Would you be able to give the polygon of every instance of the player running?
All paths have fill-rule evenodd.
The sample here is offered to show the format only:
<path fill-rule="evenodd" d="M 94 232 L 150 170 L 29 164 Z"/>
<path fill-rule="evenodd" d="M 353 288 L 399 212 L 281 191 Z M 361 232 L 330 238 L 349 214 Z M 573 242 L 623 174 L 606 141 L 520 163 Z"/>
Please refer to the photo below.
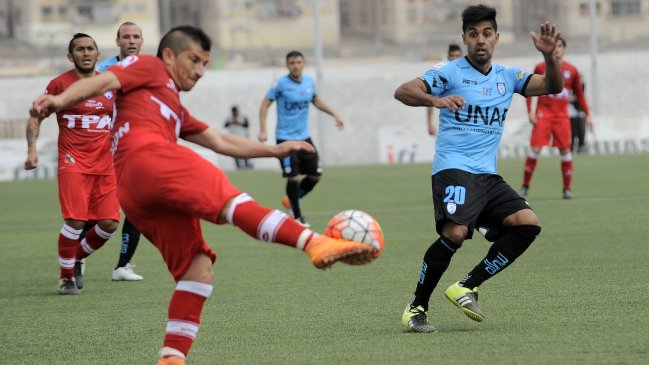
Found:
<path fill-rule="evenodd" d="M 117 115 L 112 133 L 112 146 L 120 202 L 125 213 L 141 231 L 158 249 L 177 284 L 169 305 L 165 339 L 158 364 L 183 364 L 199 329 L 201 313 L 205 302 L 212 292 L 213 274 L 212 267 L 217 257 L 202 237 L 200 219 L 217 224 L 231 223 L 258 240 L 274 242 L 304 250 L 316 268 L 326 269 L 339 261 L 351 264 L 365 264 L 377 257 L 378 251 L 369 245 L 330 238 L 313 232 L 281 212 L 261 206 L 253 198 L 234 187 L 222 171 L 193 151 L 177 144 L 178 137 L 229 156 L 241 158 L 262 157 L 280 157 L 302 150 L 314 152 L 314 147 L 303 141 L 288 141 L 274 146 L 270 146 L 228 133 L 221 133 L 196 119 L 180 104 L 180 92 L 191 90 L 204 73 L 210 56 L 211 40 L 199 27 L 181 26 L 172 29 L 160 41 L 157 57 L 142 55 L 128 57 L 99 76 L 75 84 L 59 96 L 41 96 L 34 101 L 32 113 L 43 116 L 87 97 L 113 89 L 118 90 L 116 101 Z"/>
<path fill-rule="evenodd" d="M 427 318 L 430 296 L 449 265 L 452 257 L 466 239 L 472 239 L 474 227 L 484 225 L 497 227 L 500 232 L 487 254 L 464 278 L 447 288 L 445 296 L 474 321 L 484 321 L 485 315 L 478 306 L 478 286 L 508 266 L 528 248 L 541 231 L 538 218 L 522 198 L 497 173 L 496 163 L 506 115 L 514 93 L 530 96 L 555 93 L 562 89 L 563 81 L 558 62 L 552 57 L 559 34 L 548 22 L 540 26 L 540 36 L 532 32 L 531 36 L 535 46 L 543 55 L 548 65 L 546 75 L 532 75 L 517 68 L 491 64 L 492 56 L 499 39 L 495 8 L 484 5 L 468 6 L 462 13 L 462 38 L 467 47 L 467 57 L 436 65 L 422 76 L 400 86 L 395 92 L 395 98 L 410 106 L 433 106 L 440 109 L 440 125 L 433 165 L 431 182 L 437 232 L 441 235 L 425 252 L 413 299 L 402 314 L 402 324 L 411 332 L 432 332 L 437 331 Z"/>
<path fill-rule="evenodd" d="M 266 120 L 269 107 L 273 102 L 277 100 L 277 116 L 276 139 L 278 144 L 289 140 L 304 141 L 313 146 L 313 143 L 309 135 L 308 118 L 309 104 L 313 104 L 317 108 L 334 117 L 338 129 L 344 128 L 344 121 L 316 94 L 314 81 L 309 75 L 303 75 L 304 57 L 299 51 L 291 51 L 286 56 L 286 66 L 290 73 L 278 79 L 267 93 L 261 104 L 259 113 L 260 123 L 259 141 L 263 142 L 267 140 Z M 289 210 L 295 219 L 308 226 L 301 212 L 300 199 L 309 193 L 321 179 L 322 171 L 319 156 L 314 146 L 313 152 L 301 151 L 289 155 L 280 160 L 283 177 L 287 178 L 286 195 L 282 201 L 283 206 Z M 298 180 L 300 175 L 306 175 L 302 180 Z"/>
<path fill-rule="evenodd" d="M 562 59 L 565 53 L 566 41 L 559 36 L 553 56 L 560 65 L 565 81 L 563 90 L 557 94 L 539 96 L 537 100 L 536 111 L 532 111 L 532 96 L 526 99 L 529 118 L 530 122 L 533 126 L 530 143 L 531 149 L 525 161 L 523 183 L 519 193 L 523 197 L 527 196 L 533 174 L 537 164 L 538 158 L 543 146 L 549 146 L 551 137 L 553 145 L 559 149 L 560 154 L 563 185 L 563 199 L 573 199 L 571 187 L 573 172 L 573 163 L 571 151 L 572 139 L 572 128 L 569 113 L 569 100 L 571 93 L 575 95 L 580 106 L 586 116 L 586 126 L 592 129 L 593 124 L 588 105 L 583 91 L 581 77 L 576 67 Z M 543 62 L 536 65 L 533 73 L 543 75 L 546 71 L 546 64 Z"/>
<path fill-rule="evenodd" d="M 117 228 L 119 221 L 119 205 L 116 195 L 116 183 L 110 150 L 110 131 L 114 94 L 109 88 L 101 93 L 74 100 L 63 108 L 58 109 L 56 115 L 59 127 L 58 150 L 58 175 L 59 197 L 64 224 L 59 234 L 58 245 L 60 272 L 59 295 L 78 295 L 84 286 L 83 279 L 82 260 L 103 246 Z M 88 34 L 76 33 L 68 45 L 68 58 L 74 65 L 74 69 L 64 73 L 51 81 L 46 89 L 46 96 L 50 97 L 61 94 L 71 85 L 78 80 L 94 79 L 96 74 L 95 67 L 99 54 L 95 41 Z M 39 157 L 36 144 L 41 124 L 46 115 L 31 115 L 28 121 L 26 132 L 28 147 L 28 154 L 25 164 L 25 169 L 30 170 L 38 167 Z M 79 243 L 80 234 L 87 221 L 96 224 Z"/>

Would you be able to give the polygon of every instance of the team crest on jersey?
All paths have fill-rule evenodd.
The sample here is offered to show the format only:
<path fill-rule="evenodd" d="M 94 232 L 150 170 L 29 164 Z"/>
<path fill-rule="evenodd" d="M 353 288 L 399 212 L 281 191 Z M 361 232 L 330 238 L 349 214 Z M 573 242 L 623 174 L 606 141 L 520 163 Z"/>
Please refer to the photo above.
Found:
<path fill-rule="evenodd" d="M 73 156 L 69 154 L 66 154 L 65 157 L 65 162 L 70 164 L 74 164 L 75 162 L 75 160 Z"/>
<path fill-rule="evenodd" d="M 500 94 L 504 96 L 506 91 L 505 83 L 500 82 L 498 83 L 497 84 L 497 89 Z"/>
<path fill-rule="evenodd" d="M 456 203 L 450 202 L 447 205 L 447 212 L 452 215 L 453 214 L 456 212 L 457 207 Z"/>
<path fill-rule="evenodd" d="M 563 76 L 564 74 L 564 79 L 569 79 L 571 77 L 571 73 L 570 70 L 564 70 Z"/>
<path fill-rule="evenodd" d="M 113 98 L 113 94 L 112 90 L 110 90 L 105 93 L 104 92 L 104 97 L 105 97 L 110 100 Z"/>

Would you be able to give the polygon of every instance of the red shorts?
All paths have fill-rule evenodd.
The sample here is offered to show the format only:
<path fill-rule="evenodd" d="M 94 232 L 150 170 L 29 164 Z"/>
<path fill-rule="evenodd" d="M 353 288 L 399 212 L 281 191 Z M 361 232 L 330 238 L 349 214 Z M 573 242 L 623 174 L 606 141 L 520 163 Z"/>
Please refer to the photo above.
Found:
<path fill-rule="evenodd" d="M 553 142 L 552 145 L 560 149 L 571 149 L 571 126 L 569 118 L 538 118 L 536 126 L 533 128 L 530 141 L 530 145 L 533 147 L 538 147 L 549 146 L 551 137 Z"/>
<path fill-rule="evenodd" d="M 85 221 L 95 221 L 103 219 L 108 219 L 119 221 L 120 217 L 120 208 L 116 194 L 116 180 L 115 175 L 95 175 L 72 171 L 63 173 L 58 176 L 58 181 L 59 199 L 63 218 Z"/>
<path fill-rule="evenodd" d="M 200 253 L 205 253 L 215 262 L 216 256 L 204 240 L 200 224 L 200 218 L 216 224 L 221 211 L 229 200 L 242 193 L 230 183 L 225 174 L 215 166 L 188 148 L 174 144 L 155 144 L 134 150 L 126 158 L 118 179 L 117 195 L 126 216 L 159 250 L 176 282 L 185 274 L 195 256 Z"/>

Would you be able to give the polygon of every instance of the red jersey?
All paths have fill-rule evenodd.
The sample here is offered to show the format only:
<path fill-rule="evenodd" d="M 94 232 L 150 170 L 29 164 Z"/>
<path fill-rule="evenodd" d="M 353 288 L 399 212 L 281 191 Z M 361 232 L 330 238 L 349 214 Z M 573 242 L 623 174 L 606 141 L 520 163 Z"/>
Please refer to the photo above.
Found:
<path fill-rule="evenodd" d="M 582 83 L 579 73 L 575 66 L 567 62 L 563 61 L 561 64 L 561 69 L 563 73 L 564 81 L 564 89 L 558 94 L 539 96 L 537 101 L 536 114 L 539 118 L 546 118 L 569 119 L 568 109 L 569 97 L 573 91 L 578 102 L 586 114 L 589 115 L 589 108 L 583 92 Z M 533 73 L 537 74 L 545 75 L 546 65 L 544 62 L 536 65 Z M 528 112 L 531 111 L 531 103 L 532 97 L 527 97 L 527 104 Z"/>
<path fill-rule="evenodd" d="M 129 154 L 139 148 L 153 144 L 160 144 L 177 143 L 178 137 L 199 133 L 207 129 L 208 125 L 192 117 L 180 101 L 179 91 L 172 77 L 160 59 L 154 56 L 146 55 L 133 55 L 107 69 L 115 74 L 122 87 L 117 96 L 114 126 L 112 130 L 112 144 L 111 148 L 118 177 Z"/>
<path fill-rule="evenodd" d="M 58 174 L 70 171 L 96 175 L 110 175 L 114 173 L 110 151 L 110 132 L 113 109 L 113 92 L 109 91 L 102 95 L 91 98 L 65 109 L 58 111 L 56 115 L 59 128 L 58 147 Z M 59 95 L 73 83 L 80 79 L 73 69 L 53 79 L 46 88 L 46 94 Z"/>

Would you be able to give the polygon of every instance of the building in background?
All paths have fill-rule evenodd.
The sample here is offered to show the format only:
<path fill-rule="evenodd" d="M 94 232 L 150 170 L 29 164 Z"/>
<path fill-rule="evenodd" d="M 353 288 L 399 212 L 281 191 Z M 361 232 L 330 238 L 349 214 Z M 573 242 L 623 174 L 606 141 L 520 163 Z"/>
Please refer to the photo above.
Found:
<path fill-rule="evenodd" d="M 73 34 L 79 32 L 87 33 L 95 39 L 101 51 L 113 53 L 115 49 L 115 43 L 116 31 L 121 23 L 131 20 L 141 26 L 145 38 L 155 40 L 150 44 L 156 44 L 160 36 L 158 0 L 3 0 L 4 6 L 0 6 L 1 15 L 5 20 L 5 24 L 0 33 L 34 47 L 53 47 L 60 49 L 61 45 L 67 45 Z"/>
<path fill-rule="evenodd" d="M 163 32 L 173 26 L 183 24 L 192 24 L 202 27 L 212 38 L 215 44 L 221 49 L 227 51 L 280 50 L 285 53 L 291 49 L 312 48 L 314 43 L 313 0 L 160 0 L 161 28 Z M 328 47 L 337 47 L 341 41 L 340 26 L 339 0 L 318 0 L 319 5 L 322 43 Z"/>
<path fill-rule="evenodd" d="M 531 0 L 523 1 L 519 0 L 514 2 L 515 26 L 516 30 L 522 33 L 529 31 L 531 25 L 547 19 L 553 19 L 560 27 L 563 34 L 570 39 L 587 39 L 590 35 L 590 29 L 589 0 Z M 646 38 L 649 34 L 649 0 L 596 0 L 596 7 L 599 40 L 609 42 L 631 42 L 638 39 Z"/>
<path fill-rule="evenodd" d="M 365 37 L 379 44 L 423 44 L 452 41 L 460 38 L 461 30 L 459 26 L 462 10 L 467 6 L 477 2 L 468 0 L 340 0 L 341 12 L 341 25 L 343 37 L 348 35 Z M 501 41 L 507 43 L 518 38 L 527 39 L 530 30 L 536 30 L 541 21 L 550 20 L 557 24 L 564 35 L 569 39 L 582 39 L 590 36 L 589 0 L 492 0 L 486 2 L 494 5 L 498 11 L 498 22 Z M 646 39 L 649 34 L 649 0 L 596 0 L 599 40 L 606 42 L 630 42 L 642 38 Z"/>
<path fill-rule="evenodd" d="M 219 53 L 227 59 L 242 53 L 251 61 L 266 64 L 269 60 L 276 61 L 290 49 L 299 49 L 311 54 L 314 45 L 313 4 L 318 2 L 322 41 L 328 57 L 345 56 L 350 57 L 380 55 L 390 48 L 393 54 L 411 53 L 410 59 L 419 59 L 449 42 L 461 42 L 460 18 L 462 10 L 475 0 L 0 0 L 0 40 L 8 39 L 41 52 L 37 56 L 42 57 L 44 52 L 49 50 L 49 57 L 76 32 L 86 32 L 96 39 L 101 50 L 113 50 L 116 26 L 127 20 L 135 22 L 143 28 L 145 53 L 152 53 L 161 35 L 175 25 L 190 24 L 202 27 L 212 38 Z M 501 45 L 529 40 L 528 31 L 537 29 L 540 22 L 549 19 L 556 23 L 572 46 L 588 47 L 586 40 L 590 34 L 589 0 L 488 0 L 497 8 Z M 604 45 L 636 42 L 640 47 L 647 47 L 649 36 L 649 0 L 596 0 L 599 41 Z M 16 48 L 13 43 L 8 49 Z"/>

